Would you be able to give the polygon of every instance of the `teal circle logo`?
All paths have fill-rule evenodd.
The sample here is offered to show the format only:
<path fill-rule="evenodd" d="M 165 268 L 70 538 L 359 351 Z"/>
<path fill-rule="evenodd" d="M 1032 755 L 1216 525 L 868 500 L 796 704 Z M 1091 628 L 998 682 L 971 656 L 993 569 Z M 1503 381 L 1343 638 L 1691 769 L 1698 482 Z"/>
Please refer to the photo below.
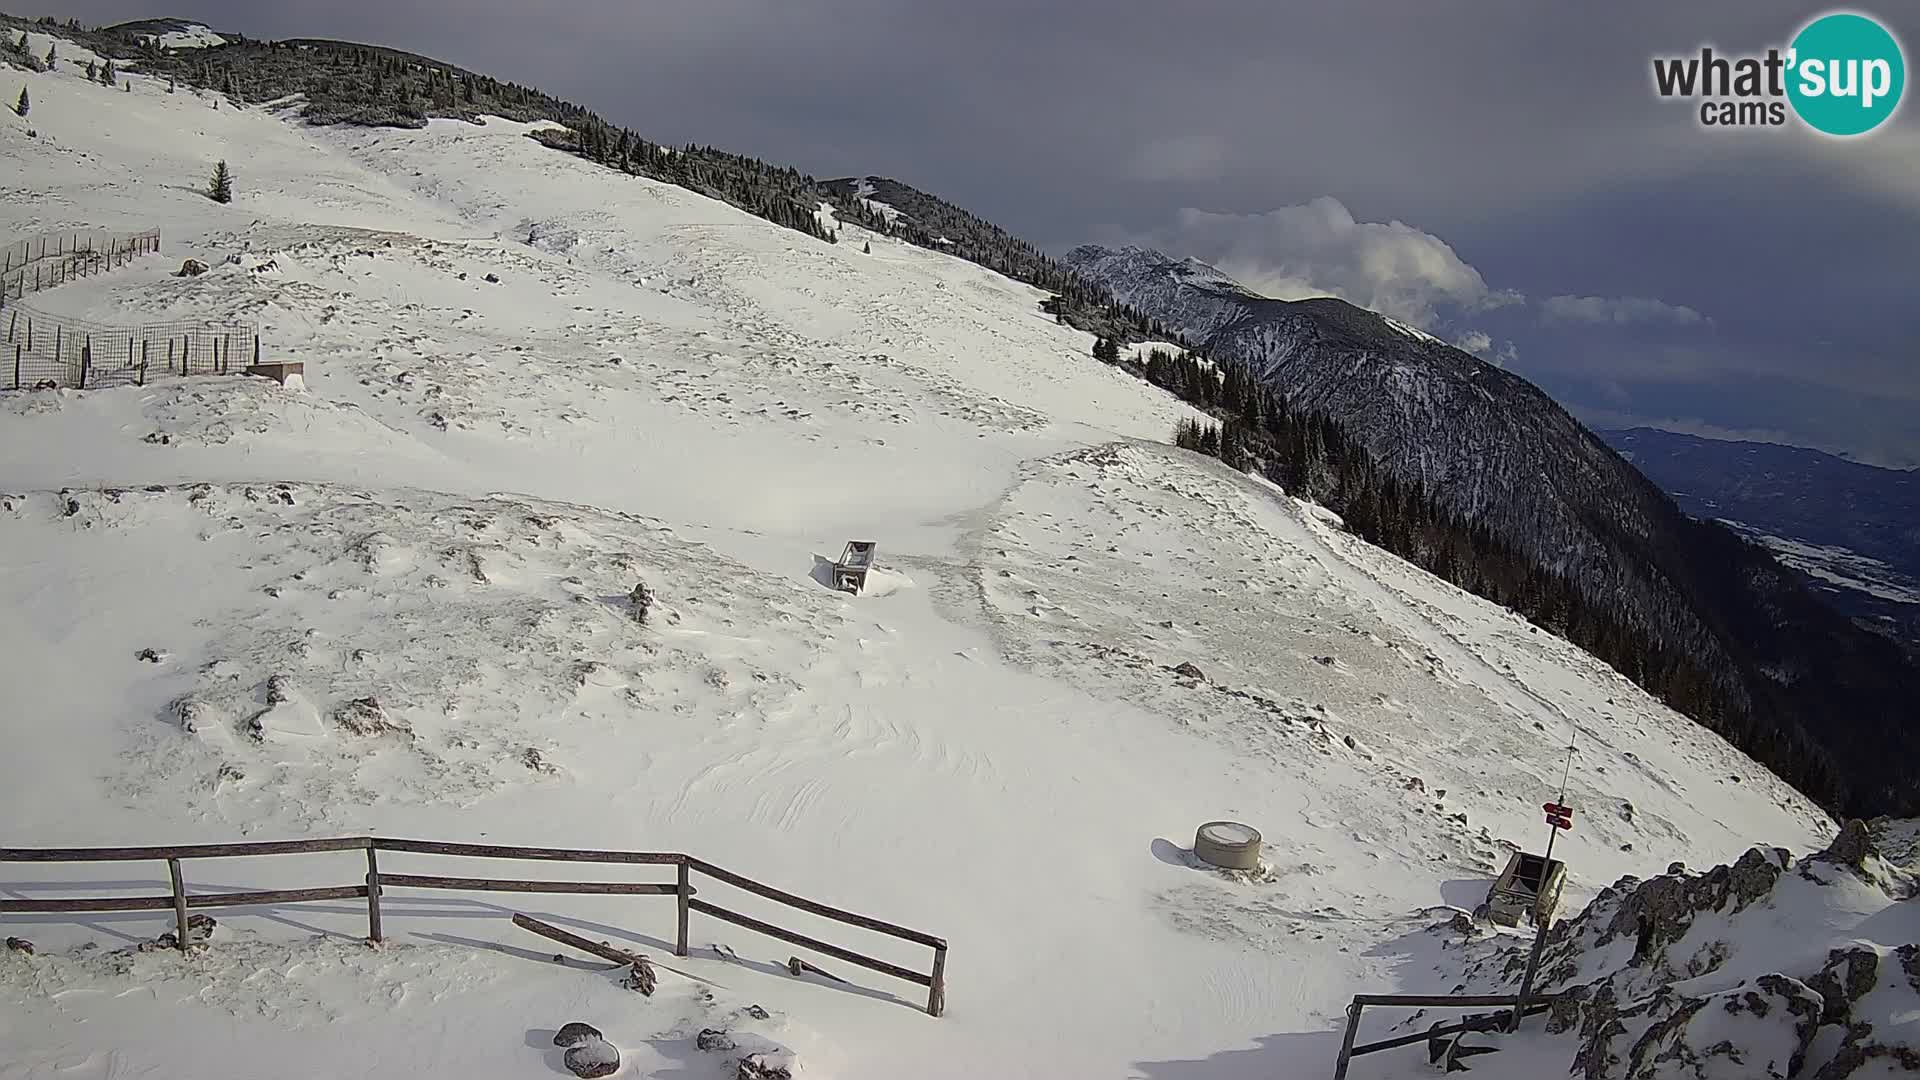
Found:
<path fill-rule="evenodd" d="M 1798 117 L 1816 130 L 1832 136 L 1854 136 L 1873 130 L 1894 114 L 1904 90 L 1904 59 L 1898 42 L 1884 26 L 1867 16 L 1846 12 L 1824 15 L 1805 26 L 1790 44 L 1787 95 Z"/>

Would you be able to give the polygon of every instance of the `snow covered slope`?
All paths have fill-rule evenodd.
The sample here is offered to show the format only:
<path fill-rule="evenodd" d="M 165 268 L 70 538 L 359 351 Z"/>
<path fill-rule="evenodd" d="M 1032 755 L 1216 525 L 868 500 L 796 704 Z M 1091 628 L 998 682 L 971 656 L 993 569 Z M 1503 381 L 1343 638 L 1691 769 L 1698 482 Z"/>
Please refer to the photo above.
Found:
<path fill-rule="evenodd" d="M 306 362 L 306 391 L 211 377 L 94 392 L 0 393 L 0 844 L 155 843 L 376 832 L 492 842 L 687 850 L 802 894 L 945 936 L 951 947 L 947 1017 L 927 1018 L 912 986 L 856 975 L 852 987 L 787 974 L 788 946 L 696 916 L 696 956 L 661 967 L 662 998 L 637 1008 L 598 971 L 555 967 L 498 896 L 388 897 L 384 949 L 361 952 L 364 911 L 329 903 L 222 912 L 210 950 L 188 957 L 126 949 L 166 928 L 149 913 L 6 919 L 37 953 L 0 952 L 2 1075 L 258 1075 L 260 1059 L 322 1062 L 337 1074 L 525 1076 L 554 1067 L 550 1028 L 591 1021 L 629 1052 L 624 1075 L 732 1076 L 730 1060 L 695 1049 L 700 1028 L 763 1005 L 762 1036 L 816 1077 L 1312 1076 L 1332 1059 L 1343 1002 L 1355 991 L 1442 990 L 1417 929 L 1479 900 L 1508 844 L 1530 844 L 1572 738 L 1581 826 L 1562 847 L 1583 895 L 1622 874 L 1729 859 L 1755 841 L 1809 848 L 1832 832 L 1824 816 L 1747 759 L 1567 645 L 1364 544 L 1275 488 L 1161 444 L 1185 408 L 1089 356 L 1091 340 L 1037 311 L 1040 294 L 972 265 L 849 227 L 829 246 L 681 189 L 614 174 L 534 144 L 521 124 L 434 122 L 422 131 L 313 130 L 132 76 L 129 94 L 60 71 L 31 78 L 38 140 L 0 123 L 10 180 L 0 232 L 159 226 L 167 255 L 32 297 L 38 310 L 108 322 L 234 317 L 260 321 L 269 353 Z M 664 957 L 671 907 L 615 897 L 546 897 L 517 908 Z M 0 895 L 154 892 L 157 866 L 0 866 Z M 196 887 L 294 887 L 354 877 L 351 864 L 293 858 L 193 864 Z M 1264 832 L 1268 866 L 1237 878 L 1194 869 L 1187 849 L 1195 825 L 1225 816 Z M 821 585 L 821 563 L 854 536 L 878 540 L 889 587 L 851 598 Z M 837 932 L 716 884 L 716 902 L 835 940 Z M 236 172 L 236 201 L 222 207 L 196 192 L 216 158 Z M 624 601 L 639 580 L 659 597 L 643 625 Z M 924 951 L 851 942 L 917 966 Z M 189 256 L 215 266 L 194 279 L 167 273 Z"/>

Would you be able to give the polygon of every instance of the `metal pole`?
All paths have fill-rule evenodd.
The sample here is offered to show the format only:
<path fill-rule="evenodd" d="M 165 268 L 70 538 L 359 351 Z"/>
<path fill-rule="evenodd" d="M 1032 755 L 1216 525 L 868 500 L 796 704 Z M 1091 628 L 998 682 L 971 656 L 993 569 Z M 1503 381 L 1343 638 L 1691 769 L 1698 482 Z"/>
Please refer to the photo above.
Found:
<path fill-rule="evenodd" d="M 1337 1057 L 1333 1076 L 1333 1080 L 1345 1080 L 1347 1075 L 1358 1026 L 1363 1009 L 1359 1001 L 1354 1001 L 1348 1006 L 1346 1027 L 1342 1046 Z"/>
<path fill-rule="evenodd" d="M 1508 1033 L 1517 1032 L 1526 1011 L 1533 984 L 1541 959 L 1551 919 L 1544 909 L 1553 848 L 1561 828 L 1552 825 L 1542 867 L 1540 885 L 1535 898 L 1536 937 L 1532 947 L 1514 1009 L 1507 1028 Z M 1558 797 L 1559 804 L 1564 805 L 1565 793 L 1569 781 L 1574 748 L 1570 741 L 1566 768 Z"/>

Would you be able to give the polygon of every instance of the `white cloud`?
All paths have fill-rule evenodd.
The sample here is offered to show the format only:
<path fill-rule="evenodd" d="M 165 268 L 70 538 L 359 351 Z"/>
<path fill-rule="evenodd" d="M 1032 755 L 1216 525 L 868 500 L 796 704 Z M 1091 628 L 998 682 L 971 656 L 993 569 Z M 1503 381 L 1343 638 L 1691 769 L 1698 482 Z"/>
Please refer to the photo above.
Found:
<path fill-rule="evenodd" d="M 1486 331 L 1475 329 L 1467 329 L 1457 335 L 1453 343 L 1454 347 L 1473 354 L 1498 367 L 1506 367 L 1518 358 L 1517 348 L 1512 341 L 1495 342 Z"/>
<path fill-rule="evenodd" d="M 1436 309 L 1443 304 L 1477 311 L 1525 302 L 1520 293 L 1490 288 L 1480 273 L 1437 237 L 1399 221 L 1359 222 L 1341 201 L 1324 195 L 1309 202 L 1255 214 L 1218 213 L 1191 208 L 1180 210 L 1171 224 L 1133 240 L 1178 256 L 1193 256 L 1220 268 L 1253 290 L 1282 300 L 1332 295 L 1425 329 L 1442 321 Z"/>
<path fill-rule="evenodd" d="M 1486 332 L 1479 330 L 1468 330 L 1458 336 L 1453 343 L 1455 347 L 1467 352 L 1483 356 L 1492 352 L 1494 342 Z"/>
<path fill-rule="evenodd" d="M 1543 317 L 1550 322 L 1598 324 L 1628 324 L 1665 323 L 1677 325 L 1711 324 L 1712 320 L 1689 306 L 1669 304 L 1653 298 L 1555 295 L 1541 303 Z"/>

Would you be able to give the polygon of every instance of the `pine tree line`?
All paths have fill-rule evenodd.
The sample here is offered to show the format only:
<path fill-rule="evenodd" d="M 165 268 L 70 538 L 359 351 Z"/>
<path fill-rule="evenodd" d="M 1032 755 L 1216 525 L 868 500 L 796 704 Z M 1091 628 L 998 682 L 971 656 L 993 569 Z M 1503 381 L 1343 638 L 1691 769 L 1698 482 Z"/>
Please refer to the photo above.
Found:
<path fill-rule="evenodd" d="M 813 178 L 790 167 L 776 166 L 762 160 L 693 144 L 672 149 L 650 142 L 629 129 L 612 127 L 595 117 L 576 128 L 536 131 L 533 136 L 544 144 L 573 153 L 610 168 L 680 186 L 726 202 L 769 221 L 831 243 L 837 243 L 837 235 L 820 224 L 817 208 L 827 199 Z"/>
<path fill-rule="evenodd" d="M 862 182 L 852 179 L 829 181 L 825 186 L 840 220 L 932 250 L 953 255 L 1053 294 L 1041 306 L 1060 321 L 1122 345 L 1157 339 L 1186 346 L 1186 339 L 1143 313 L 1117 301 L 1105 288 L 1089 281 L 1024 240 L 963 209 L 897 181 L 871 177 L 871 194 L 861 196 Z M 870 198 L 900 212 L 894 220 L 867 205 Z"/>

